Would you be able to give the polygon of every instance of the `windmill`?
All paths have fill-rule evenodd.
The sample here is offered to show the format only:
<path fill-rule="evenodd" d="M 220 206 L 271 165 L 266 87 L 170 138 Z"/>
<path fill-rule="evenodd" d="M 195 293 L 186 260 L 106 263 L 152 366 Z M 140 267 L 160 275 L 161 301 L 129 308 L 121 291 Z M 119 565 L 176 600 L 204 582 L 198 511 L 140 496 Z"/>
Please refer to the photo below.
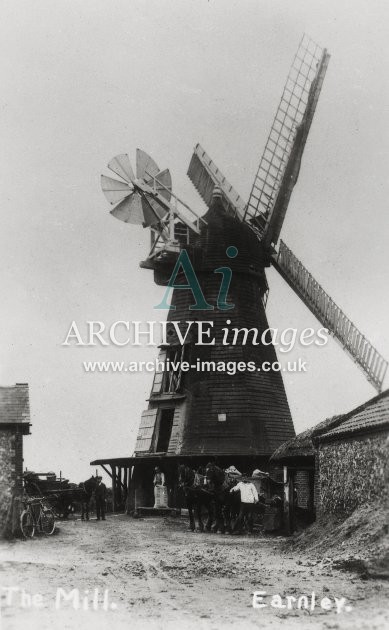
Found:
<path fill-rule="evenodd" d="M 136 178 L 127 155 L 116 156 L 107 166 L 122 179 L 116 180 L 102 175 L 102 189 L 113 206 L 112 215 L 125 222 L 142 224 L 151 229 L 151 249 L 141 267 L 154 270 L 154 281 L 166 286 L 180 251 L 186 248 L 208 303 L 216 305 L 221 282 L 214 270 L 227 263 L 233 271 L 228 300 L 235 306 L 228 311 L 215 308 L 204 313 L 191 310 L 193 296 L 190 291 L 174 289 L 168 316 L 168 343 L 161 346 L 159 356 L 161 362 L 187 359 L 192 366 L 199 361 L 252 361 L 257 365 L 278 360 L 273 344 L 249 345 L 242 343 L 231 346 L 223 345 L 222 332 L 226 325 L 263 331 L 269 328 L 265 308 L 269 289 L 264 269 L 272 265 L 320 322 L 334 337 L 363 372 L 370 383 L 380 392 L 388 363 L 335 303 L 284 242 L 279 237 L 292 192 L 298 178 L 303 153 L 318 101 L 330 56 L 304 34 L 292 63 L 247 203 L 239 195 L 200 145 L 195 146 L 187 174 L 209 209 L 202 219 L 172 192 L 169 170 L 161 171 L 150 157 L 138 149 L 136 163 Z M 214 454 L 221 464 L 234 464 L 247 470 L 252 463 L 265 470 L 270 455 L 280 444 L 295 434 L 281 373 L 277 371 L 241 372 L 232 376 L 225 372 L 168 372 L 156 371 L 147 409 L 142 415 L 133 462 L 139 462 L 137 479 L 138 499 L 145 504 L 150 500 L 143 479 L 146 469 L 143 464 L 164 460 L 165 470 L 180 457 L 203 462 Z M 197 346 L 190 334 L 183 340 L 175 324 L 199 319 L 211 321 L 216 342 L 214 346 Z M 239 254 L 229 259 L 226 251 L 233 245 Z"/>

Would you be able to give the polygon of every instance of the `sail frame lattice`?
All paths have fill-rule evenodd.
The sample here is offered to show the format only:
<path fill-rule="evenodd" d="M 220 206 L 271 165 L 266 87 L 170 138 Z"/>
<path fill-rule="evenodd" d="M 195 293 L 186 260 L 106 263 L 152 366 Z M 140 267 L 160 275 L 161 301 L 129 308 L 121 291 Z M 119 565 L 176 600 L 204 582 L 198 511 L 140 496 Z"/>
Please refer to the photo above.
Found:
<path fill-rule="evenodd" d="M 211 205 L 215 185 L 220 188 L 223 200 L 226 210 L 242 219 L 247 204 L 229 182 L 199 143 L 195 146 L 188 170 L 187 174 L 190 179 L 207 206 Z"/>
<path fill-rule="evenodd" d="M 317 77 L 322 59 L 327 52 L 304 34 L 292 63 L 281 98 L 252 187 L 244 218 L 246 222 L 251 222 L 262 214 L 266 220 L 274 207 L 288 160 L 292 150 L 297 128 L 303 121 L 309 99 L 311 87 Z"/>
<path fill-rule="evenodd" d="M 272 260 L 273 264 L 289 285 L 293 289 L 319 321 L 325 326 L 362 370 L 370 383 L 380 392 L 388 367 L 388 363 L 370 342 L 336 304 L 285 243 L 281 239 L 279 250 Z"/>

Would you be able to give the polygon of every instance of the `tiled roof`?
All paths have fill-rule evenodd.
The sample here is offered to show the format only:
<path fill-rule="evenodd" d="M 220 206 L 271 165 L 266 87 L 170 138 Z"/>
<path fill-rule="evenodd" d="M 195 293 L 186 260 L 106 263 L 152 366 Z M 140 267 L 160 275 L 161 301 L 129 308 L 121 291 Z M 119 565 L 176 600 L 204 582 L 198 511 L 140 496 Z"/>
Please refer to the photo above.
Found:
<path fill-rule="evenodd" d="M 30 420 L 29 391 L 28 384 L 25 383 L 12 386 L 0 387 L 0 425 L 5 424 L 19 424 L 24 423 L 28 424 Z"/>
<path fill-rule="evenodd" d="M 292 460 L 297 457 L 313 457 L 318 442 L 339 438 L 356 433 L 374 431 L 382 429 L 389 425 L 389 389 L 388 389 L 348 413 L 327 419 L 299 434 L 294 438 L 283 443 L 271 456 L 271 461 L 281 463 L 283 460 L 286 464 L 288 460 Z"/>
<path fill-rule="evenodd" d="M 325 441 L 327 437 L 330 438 L 357 433 L 383 429 L 385 426 L 389 426 L 389 390 L 386 391 L 372 399 L 363 405 L 345 415 L 343 420 L 337 425 L 329 431 L 320 434 L 320 440 Z"/>

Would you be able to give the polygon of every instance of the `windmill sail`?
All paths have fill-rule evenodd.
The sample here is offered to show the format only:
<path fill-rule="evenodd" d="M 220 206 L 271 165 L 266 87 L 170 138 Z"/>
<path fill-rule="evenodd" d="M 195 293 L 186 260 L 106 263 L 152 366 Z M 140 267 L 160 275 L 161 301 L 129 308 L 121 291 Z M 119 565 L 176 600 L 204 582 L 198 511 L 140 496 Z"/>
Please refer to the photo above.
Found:
<path fill-rule="evenodd" d="M 187 173 L 193 184 L 208 207 L 210 206 L 215 186 L 218 186 L 221 190 L 224 203 L 226 209 L 242 218 L 245 210 L 246 204 L 237 192 L 233 188 L 201 146 L 202 145 L 196 144 Z"/>
<path fill-rule="evenodd" d="M 261 230 L 266 245 L 276 244 L 282 225 L 293 188 L 297 180 L 302 156 L 328 64 L 329 56 L 326 50 L 321 48 L 304 34 L 294 58 L 258 169 L 252 188 L 244 219 Z"/>
<path fill-rule="evenodd" d="M 289 285 L 317 318 L 334 336 L 340 343 L 344 349 L 360 367 L 379 393 L 389 364 L 335 303 L 292 252 L 281 240 L 278 253 L 273 256 L 272 262 L 276 268 Z"/>
<path fill-rule="evenodd" d="M 271 256 L 271 262 L 295 292 L 317 318 L 334 336 L 353 360 L 360 366 L 368 380 L 380 392 L 388 364 L 385 360 L 366 338 L 347 317 L 285 244 L 281 240 L 278 254 Z M 225 204 L 236 215 L 242 218 L 242 209 L 244 202 L 225 178 L 212 160 L 201 147 L 197 144 L 187 173 L 206 203 L 210 206 L 211 194 L 215 186 L 221 187 Z M 263 242 L 263 234 L 256 223 L 248 222 L 259 239 L 259 247 Z M 237 197 L 239 202 L 235 207 L 234 202 Z"/>

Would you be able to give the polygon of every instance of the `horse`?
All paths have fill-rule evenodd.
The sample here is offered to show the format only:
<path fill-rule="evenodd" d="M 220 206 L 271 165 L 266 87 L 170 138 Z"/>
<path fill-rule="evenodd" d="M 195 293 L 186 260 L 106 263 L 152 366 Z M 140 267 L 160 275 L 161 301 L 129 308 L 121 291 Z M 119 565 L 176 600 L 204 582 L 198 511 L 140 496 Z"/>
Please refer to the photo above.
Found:
<path fill-rule="evenodd" d="M 81 520 L 89 520 L 89 506 L 92 496 L 93 492 L 97 485 L 97 479 L 92 475 L 89 479 L 83 482 L 79 483 L 78 488 L 78 499 L 81 505 Z"/>
<path fill-rule="evenodd" d="M 202 518 L 202 513 L 204 506 L 207 512 L 207 520 L 205 526 L 205 531 L 211 531 L 213 510 L 212 511 L 213 495 L 208 490 L 205 485 L 206 477 L 201 473 L 200 468 L 197 472 L 184 464 L 178 465 L 179 482 L 179 486 L 183 491 L 185 497 L 189 515 L 189 526 L 191 531 L 195 531 L 196 528 L 195 517 L 197 517 L 199 531 L 204 532 L 204 524 Z"/>
<path fill-rule="evenodd" d="M 242 479 L 234 475 L 231 475 L 212 463 L 207 465 L 206 472 L 209 487 L 214 496 L 215 506 L 216 522 L 212 529 L 213 532 L 232 533 L 232 520 L 237 518 L 240 511 L 240 493 L 236 492 L 231 493 L 231 489 Z M 265 510 L 265 496 L 260 494 L 258 502 L 255 508 L 255 513 L 263 514 Z"/>
<path fill-rule="evenodd" d="M 240 480 L 228 474 L 224 470 L 212 463 L 207 465 L 206 470 L 207 481 L 209 489 L 213 497 L 215 508 L 215 523 L 211 530 L 215 533 L 219 531 L 224 534 L 225 532 L 232 533 L 231 519 L 236 517 L 239 512 L 240 506 L 240 497 L 238 493 L 231 493 L 230 490 Z"/>

